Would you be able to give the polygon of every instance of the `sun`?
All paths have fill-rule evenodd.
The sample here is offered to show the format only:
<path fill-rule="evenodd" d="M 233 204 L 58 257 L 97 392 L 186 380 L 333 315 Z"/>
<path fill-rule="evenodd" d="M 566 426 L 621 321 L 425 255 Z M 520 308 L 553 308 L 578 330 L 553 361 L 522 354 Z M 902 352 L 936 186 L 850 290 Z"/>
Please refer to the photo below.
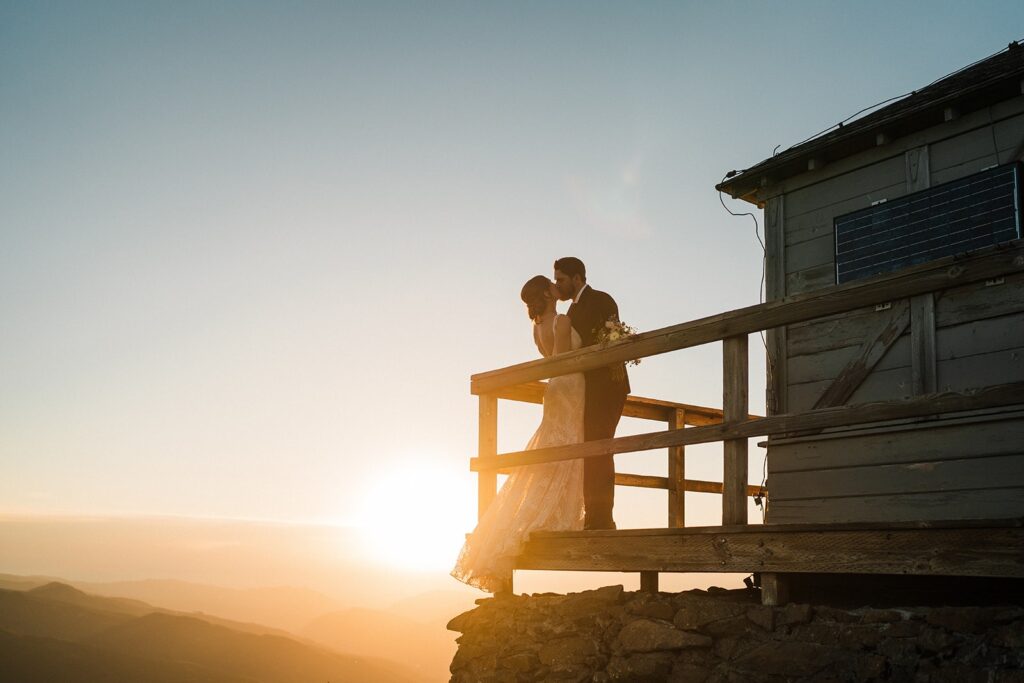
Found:
<path fill-rule="evenodd" d="M 356 523 L 369 559 L 398 568 L 414 571 L 434 571 L 453 567 L 466 534 L 475 527 L 475 486 L 468 472 L 424 460 L 414 460 L 380 471 L 364 492 L 358 510 Z"/>

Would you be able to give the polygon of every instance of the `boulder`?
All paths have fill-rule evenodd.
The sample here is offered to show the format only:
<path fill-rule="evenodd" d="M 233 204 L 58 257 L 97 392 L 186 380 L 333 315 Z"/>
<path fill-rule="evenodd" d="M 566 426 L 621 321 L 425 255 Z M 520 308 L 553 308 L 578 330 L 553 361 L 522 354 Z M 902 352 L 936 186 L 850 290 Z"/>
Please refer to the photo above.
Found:
<path fill-rule="evenodd" d="M 772 631 L 774 627 L 774 621 L 775 611 L 772 607 L 766 606 L 755 606 L 747 609 L 746 614 L 747 619 L 767 631 Z"/>
<path fill-rule="evenodd" d="M 667 679 L 667 683 L 705 683 L 711 675 L 711 670 L 706 667 L 701 665 L 683 662 L 676 662 L 673 667 L 670 674 Z"/>
<path fill-rule="evenodd" d="M 1024 619 L 1015 623 L 997 627 L 989 632 L 990 642 L 996 646 L 1009 648 L 1024 651 Z"/>
<path fill-rule="evenodd" d="M 640 653 L 625 657 L 614 657 L 610 660 L 607 670 L 608 680 L 632 683 L 664 682 L 673 668 L 673 658 L 670 653 L 660 653 Z"/>
<path fill-rule="evenodd" d="M 926 621 L 932 625 L 942 627 L 952 631 L 968 633 L 980 633 L 992 622 L 999 612 L 999 608 L 979 607 L 943 607 L 930 610 L 926 617 Z"/>
<path fill-rule="evenodd" d="M 782 626 L 807 623 L 811 620 L 812 610 L 811 606 L 807 604 L 801 604 L 791 603 L 777 610 L 775 622 L 777 626 Z"/>
<path fill-rule="evenodd" d="M 704 626 L 709 623 L 745 614 L 748 605 L 725 600 L 703 599 L 686 601 L 675 614 L 673 622 L 677 628 L 684 630 L 699 630 Z"/>
<path fill-rule="evenodd" d="M 462 613 L 451 619 L 446 626 L 447 630 L 456 632 L 465 633 L 477 623 L 481 620 L 476 608 Z"/>
<path fill-rule="evenodd" d="M 861 622 L 866 624 L 877 623 L 893 623 L 902 621 L 903 617 L 902 613 L 896 610 L 867 608 L 861 612 Z"/>
<path fill-rule="evenodd" d="M 677 610 L 671 604 L 664 602 L 651 602 L 641 606 L 635 611 L 635 614 L 653 619 L 667 621 L 672 621 Z"/>
<path fill-rule="evenodd" d="M 645 619 L 638 619 L 623 627 L 618 636 L 617 643 L 618 647 L 622 652 L 629 653 L 650 652 L 690 648 L 711 647 L 712 641 L 708 636 L 676 630 L 670 623 Z"/>
<path fill-rule="evenodd" d="M 539 662 L 553 669 L 566 669 L 584 664 L 599 654 L 599 648 L 596 642 L 591 638 L 576 636 L 570 636 L 556 639 L 543 645 L 538 652 Z"/>
<path fill-rule="evenodd" d="M 734 667 L 738 670 L 752 674 L 762 679 L 767 675 L 802 678 L 811 676 L 828 665 L 828 648 L 812 643 L 805 643 L 790 641 L 764 643 L 757 646 L 733 660 Z"/>

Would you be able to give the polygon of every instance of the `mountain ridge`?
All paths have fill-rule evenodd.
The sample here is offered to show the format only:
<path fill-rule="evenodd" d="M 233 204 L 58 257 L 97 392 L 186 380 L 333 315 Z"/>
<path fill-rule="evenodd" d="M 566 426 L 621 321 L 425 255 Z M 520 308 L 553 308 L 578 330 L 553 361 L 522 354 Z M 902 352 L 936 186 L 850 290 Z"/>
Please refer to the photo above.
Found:
<path fill-rule="evenodd" d="M 91 595 L 62 582 L 51 582 L 27 591 L 0 589 L 0 652 L 4 653 L 5 671 L 29 672 L 15 680 L 71 680 L 85 683 L 114 680 L 139 680 L 138 671 L 147 672 L 143 680 L 202 683 L 264 681 L 268 683 L 297 683 L 308 680 L 371 680 L 386 683 L 424 683 L 427 679 L 403 664 L 385 659 L 343 654 L 289 633 L 251 633 L 210 621 L 200 616 L 177 613 L 135 601 Z M 136 672 L 127 678 L 109 678 L 109 671 Z M 53 675 L 48 678 L 31 674 L 37 666 Z M 62 662 L 68 670 L 55 669 Z M 137 613 L 148 606 L 147 614 Z"/>

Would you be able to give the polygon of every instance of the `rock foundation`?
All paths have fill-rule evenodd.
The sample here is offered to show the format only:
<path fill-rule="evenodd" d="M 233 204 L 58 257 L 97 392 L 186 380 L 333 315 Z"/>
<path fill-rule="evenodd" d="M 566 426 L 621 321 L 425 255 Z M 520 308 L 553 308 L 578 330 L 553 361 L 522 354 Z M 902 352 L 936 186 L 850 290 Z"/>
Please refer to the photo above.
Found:
<path fill-rule="evenodd" d="M 477 608 L 455 617 L 447 627 L 460 633 L 459 648 L 450 668 L 453 683 L 553 681 L 592 682 L 627 681 L 717 682 L 786 681 L 851 681 L 1024 682 L 1024 608 L 1016 606 L 853 609 L 795 604 L 778 607 L 761 606 L 757 591 L 690 591 L 677 594 L 625 592 L 620 585 L 568 595 L 542 594 L 481 599 Z"/>

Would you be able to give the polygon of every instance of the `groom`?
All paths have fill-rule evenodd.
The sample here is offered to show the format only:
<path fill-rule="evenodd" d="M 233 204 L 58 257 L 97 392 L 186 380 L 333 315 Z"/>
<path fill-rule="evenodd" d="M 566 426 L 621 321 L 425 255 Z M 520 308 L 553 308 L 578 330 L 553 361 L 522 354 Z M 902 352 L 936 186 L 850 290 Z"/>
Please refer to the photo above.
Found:
<path fill-rule="evenodd" d="M 573 300 L 568 312 L 573 327 L 580 336 L 584 348 L 597 343 L 597 332 L 609 320 L 618 320 L 618 307 L 612 296 L 587 286 L 585 266 L 579 258 L 565 257 L 554 261 L 554 278 L 562 300 Z M 584 441 L 589 441 L 613 438 L 630 388 L 623 363 L 620 373 L 612 373 L 612 365 L 585 371 Z M 614 463 L 612 455 L 584 459 L 584 483 L 585 529 L 616 529 L 612 514 L 614 500 Z"/>

